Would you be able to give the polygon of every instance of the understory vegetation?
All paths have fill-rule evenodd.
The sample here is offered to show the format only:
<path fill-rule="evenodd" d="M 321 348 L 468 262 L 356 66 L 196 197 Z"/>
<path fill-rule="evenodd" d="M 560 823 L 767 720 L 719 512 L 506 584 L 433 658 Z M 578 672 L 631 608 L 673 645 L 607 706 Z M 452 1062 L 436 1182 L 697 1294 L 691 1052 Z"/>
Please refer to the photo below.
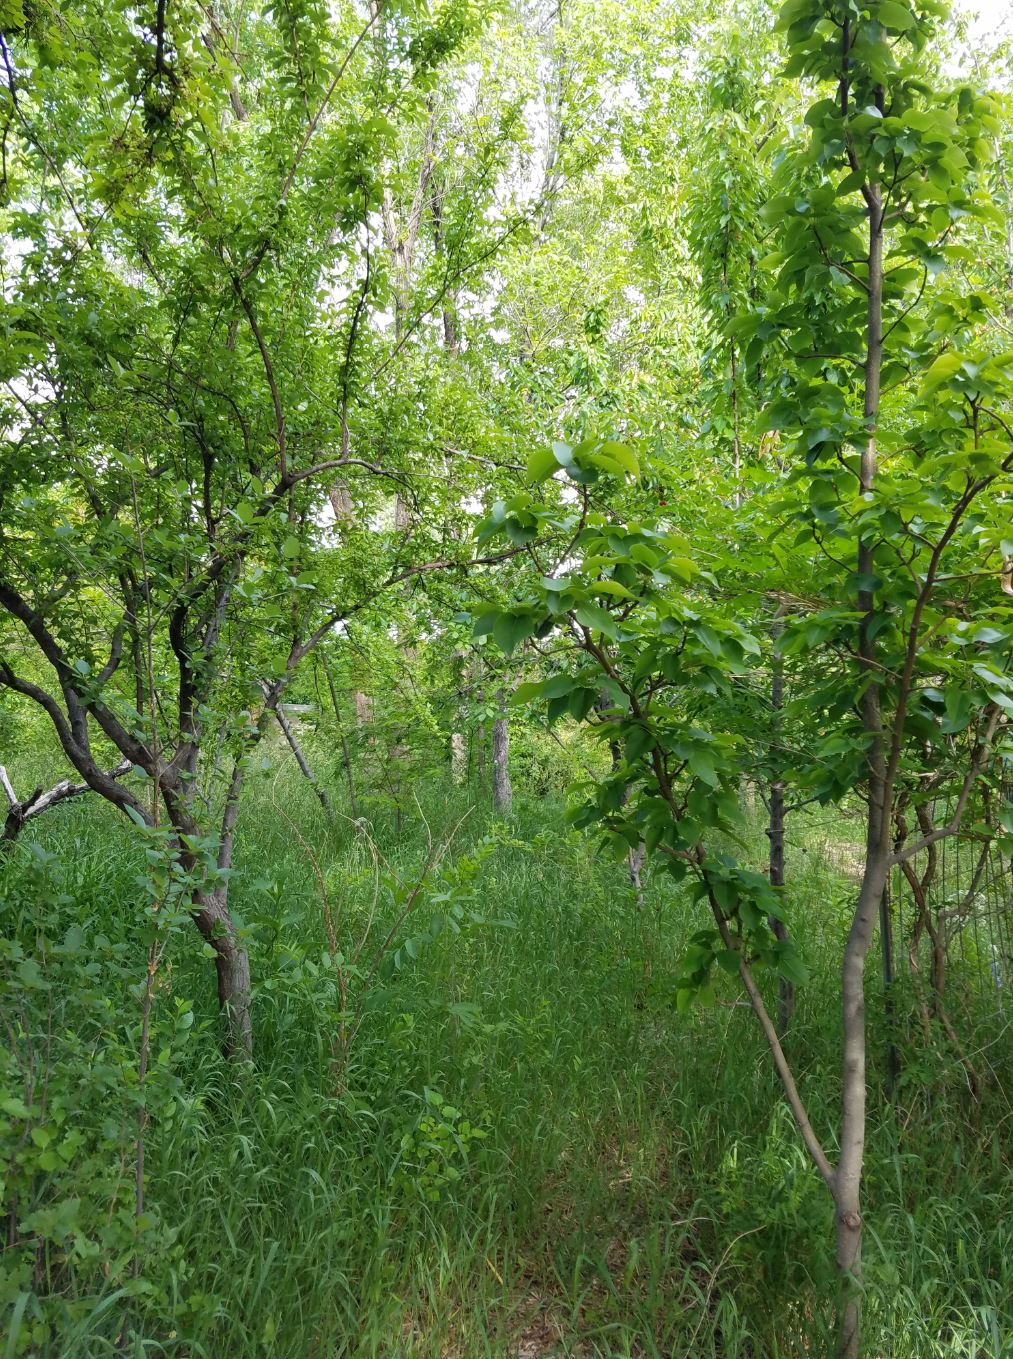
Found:
<path fill-rule="evenodd" d="M 829 1209 L 783 1108 L 748 1011 L 728 978 L 711 1005 L 673 1017 L 672 977 L 700 917 L 663 881 L 636 911 L 625 869 L 588 855 L 585 836 L 566 827 L 560 793 L 519 800 L 509 825 L 482 798 L 442 780 L 417 785 L 398 834 L 390 809 L 373 818 L 367 840 L 344 802 L 333 825 L 280 747 L 253 792 L 234 895 L 259 976 L 257 1070 L 241 1080 L 200 1036 L 216 1028 L 216 1003 L 200 960 L 179 941 L 160 962 L 155 984 L 144 1222 L 133 1221 L 139 1027 L 137 955 L 144 952 L 143 856 L 117 816 L 80 801 L 55 810 L 37 844 L 23 846 L 4 874 L 3 907 L 25 949 L 5 958 L 3 981 L 33 1058 L 30 1073 L 8 1067 L 4 1085 L 16 1103 L 45 1087 L 36 1119 L 6 1123 L 7 1194 L 43 1239 L 4 1263 L 10 1353 L 104 1354 L 439 1356 L 804 1356 L 833 1349 L 821 1301 L 833 1276 L 824 1245 Z M 886 1045 L 873 1051 L 869 1203 L 876 1230 L 868 1252 L 866 1295 L 870 1354 L 1000 1359 L 1008 1352 L 1012 1274 L 1008 1000 L 968 991 L 968 1039 L 989 1076 L 987 1099 L 972 1101 L 957 1059 L 902 1042 L 903 1073 L 895 1105 L 885 1097 Z M 798 817 L 786 852 L 792 904 L 815 913 L 791 1045 L 815 1119 L 835 1061 L 834 950 L 819 941 L 842 930 L 854 884 L 852 826 L 819 812 Z M 345 1055 L 319 870 L 343 955 L 368 927 L 376 880 L 416 882 L 431 839 L 448 847 L 398 936 L 398 958 L 363 990 L 362 1022 Z M 397 917 L 395 893 L 381 884 L 371 937 L 381 940 Z M 313 846 L 313 860 L 277 813 L 281 805 Z M 750 849 L 762 861 L 765 837 L 754 823 Z"/>

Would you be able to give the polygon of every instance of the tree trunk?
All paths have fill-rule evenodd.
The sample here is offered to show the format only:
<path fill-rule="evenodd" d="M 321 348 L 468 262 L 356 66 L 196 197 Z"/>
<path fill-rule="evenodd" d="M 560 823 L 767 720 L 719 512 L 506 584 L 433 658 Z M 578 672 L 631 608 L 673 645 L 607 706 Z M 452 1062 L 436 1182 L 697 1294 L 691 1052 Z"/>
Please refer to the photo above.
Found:
<path fill-rule="evenodd" d="M 503 815 L 509 815 L 512 810 L 512 790 L 509 772 L 509 722 L 505 714 L 496 718 L 493 728 L 492 785 L 494 810 Z M 503 690 L 498 690 L 497 698 L 502 702 Z"/>
<path fill-rule="evenodd" d="M 311 768 L 292 728 L 280 705 L 274 708 L 274 715 L 303 775 L 311 785 L 328 819 L 334 822 L 334 813 L 327 790 L 322 786 Z"/>
<path fill-rule="evenodd" d="M 882 906 L 888 872 L 892 818 L 892 785 L 885 749 L 880 677 L 873 624 L 874 617 L 875 539 L 864 533 L 858 543 L 859 658 L 865 678 L 859 709 L 868 741 L 867 763 L 869 804 L 863 879 L 845 951 L 842 972 L 843 1045 L 841 1151 L 833 1186 L 836 1218 L 836 1257 L 842 1292 L 839 1314 L 838 1352 L 840 1359 L 857 1359 L 860 1350 L 862 1229 L 861 1190 L 866 1130 L 866 1040 L 864 994 L 865 963 Z M 883 351 L 882 305 L 884 276 L 882 191 L 878 183 L 865 185 L 869 227 L 868 301 L 863 413 L 867 436 L 861 455 L 860 490 L 870 498 L 878 471 L 876 428 L 879 410 Z M 851 41 L 847 20 L 843 34 L 845 58 Z M 876 99 L 882 113 L 883 95 L 880 89 Z"/>
<path fill-rule="evenodd" d="M 475 728 L 474 742 L 475 754 L 475 771 L 480 789 L 484 789 L 486 776 L 485 723 L 480 718 Z M 485 692 L 482 682 L 483 669 L 481 656 L 476 652 L 473 659 L 472 680 L 474 698 L 480 710 L 484 706 Z"/>
<path fill-rule="evenodd" d="M 358 819 L 359 814 L 351 758 L 335 687 L 325 656 L 322 660 L 324 672 L 330 695 L 342 752 L 342 761 L 345 772 L 349 795 L 350 809 L 353 817 Z"/>
<path fill-rule="evenodd" d="M 785 813 L 784 782 L 779 778 L 773 778 L 769 788 L 769 819 L 767 832 L 769 840 L 769 880 L 772 887 L 780 888 L 784 887 L 784 817 Z M 771 703 L 774 733 L 778 729 L 783 702 L 783 667 L 775 646 L 785 627 L 780 607 L 771 626 L 775 647 L 772 664 L 771 687 Z M 779 980 L 778 1033 L 783 1040 L 790 1027 L 795 1007 L 795 984 L 783 976 Z M 769 921 L 772 931 L 779 940 L 786 940 L 788 932 L 784 921 L 772 916 Z"/>
<path fill-rule="evenodd" d="M 642 912 L 645 902 L 641 874 L 646 854 L 646 842 L 641 840 L 636 849 L 629 849 L 626 858 L 628 873 L 635 895 L 637 910 Z"/>
<path fill-rule="evenodd" d="M 843 1029 L 843 1061 L 841 1153 L 834 1180 L 836 1231 L 836 1260 L 842 1288 L 839 1316 L 839 1359 L 856 1359 L 859 1353 L 862 1226 L 861 1211 L 861 1188 L 866 1128 L 866 1040 L 864 994 L 865 963 L 874 932 L 887 877 L 888 851 L 873 833 L 879 829 L 872 823 L 859 899 L 845 951 L 842 976 Z"/>
<path fill-rule="evenodd" d="M 772 887 L 780 888 L 784 886 L 784 782 L 776 778 L 770 785 L 769 842 L 769 880 Z M 778 1033 L 783 1040 L 790 1028 L 795 1006 L 795 984 L 782 975 L 779 980 Z M 785 940 L 788 936 L 787 926 L 783 920 L 771 916 L 769 923 L 774 934 L 778 940 Z"/>
<path fill-rule="evenodd" d="M 248 951 L 239 939 L 227 902 L 227 886 L 220 885 L 194 896 L 193 915 L 201 934 L 214 949 L 218 986 L 218 1002 L 226 1020 L 225 1055 L 233 1061 L 249 1061 L 252 1057 L 251 975 Z"/>
<path fill-rule="evenodd" d="M 454 731 L 451 735 L 451 770 L 453 782 L 458 785 L 462 784 L 466 781 L 467 763 L 467 755 L 464 733 Z"/>

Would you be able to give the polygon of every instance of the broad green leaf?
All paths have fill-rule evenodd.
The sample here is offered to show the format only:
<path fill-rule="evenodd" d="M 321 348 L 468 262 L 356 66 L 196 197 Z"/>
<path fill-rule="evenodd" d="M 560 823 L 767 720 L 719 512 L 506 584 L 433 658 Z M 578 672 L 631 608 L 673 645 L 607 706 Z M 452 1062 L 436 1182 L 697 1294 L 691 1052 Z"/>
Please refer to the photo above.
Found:
<path fill-rule="evenodd" d="M 618 626 L 616 621 L 606 609 L 592 603 L 584 603 L 577 607 L 574 612 L 578 622 L 594 632 L 600 632 L 612 640 L 616 640 L 618 636 Z"/>
<path fill-rule="evenodd" d="M 876 19 L 887 28 L 897 32 L 905 32 L 913 26 L 915 22 L 914 16 L 908 7 L 896 0 L 880 0 L 873 12 Z"/>
<path fill-rule="evenodd" d="M 535 484 L 545 480 L 556 472 L 560 467 L 552 448 L 539 448 L 532 451 L 528 458 L 526 475 L 529 482 Z"/>

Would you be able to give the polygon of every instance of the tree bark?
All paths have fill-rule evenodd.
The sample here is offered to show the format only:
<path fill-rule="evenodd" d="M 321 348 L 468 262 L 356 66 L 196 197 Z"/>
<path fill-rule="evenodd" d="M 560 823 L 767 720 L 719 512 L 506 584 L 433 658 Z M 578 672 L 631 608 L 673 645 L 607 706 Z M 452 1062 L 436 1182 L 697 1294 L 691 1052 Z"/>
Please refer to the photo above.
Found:
<path fill-rule="evenodd" d="M 493 727 L 492 786 L 494 810 L 503 815 L 509 815 L 512 810 L 512 790 L 509 772 L 509 720 L 504 714 L 496 718 Z M 497 699 L 502 703 L 504 691 L 498 690 Z"/>
<path fill-rule="evenodd" d="M 858 545 L 859 656 L 864 679 L 860 710 L 868 742 L 867 760 L 869 805 L 863 878 L 844 954 L 842 973 L 843 1046 L 841 1148 L 833 1185 L 836 1222 L 836 1259 L 841 1286 L 837 1351 L 841 1359 L 857 1359 L 860 1347 L 862 1248 L 861 1192 L 866 1130 L 866 1038 L 864 992 L 865 962 L 883 906 L 889 864 L 892 791 L 885 748 L 880 680 L 874 634 L 874 538 L 863 534 Z M 862 188 L 867 207 L 869 251 L 864 398 L 865 443 L 861 454 L 860 485 L 863 494 L 871 494 L 876 479 L 878 458 L 876 428 L 879 412 L 883 347 L 884 213 L 881 186 L 873 181 Z M 843 32 L 845 64 L 851 40 L 847 20 Z M 882 105 L 882 89 L 876 99 Z"/>
<path fill-rule="evenodd" d="M 785 882 L 784 867 L 784 781 L 775 778 L 770 785 L 769 842 L 769 880 L 772 887 L 782 888 Z M 790 1029 L 795 1007 L 795 984 L 783 975 L 779 980 L 778 1035 L 783 1040 Z M 772 915 L 768 921 L 777 940 L 787 940 L 788 932 L 785 922 Z"/>
<path fill-rule="evenodd" d="M 214 948 L 218 988 L 218 1003 L 226 1019 L 225 1054 L 232 1061 L 248 1061 L 252 1058 L 253 1042 L 251 1003 L 251 972 L 248 952 L 238 938 L 236 928 L 228 907 L 226 885 L 218 885 L 210 890 L 197 893 L 194 898 L 193 917 L 203 938 Z"/>
<path fill-rule="evenodd" d="M 476 776 L 480 789 L 484 789 L 486 777 L 485 722 L 480 718 L 475 728 L 474 739 Z M 480 710 L 485 701 L 485 692 L 482 682 L 483 669 L 481 655 L 476 651 L 473 660 L 472 680 L 474 698 Z"/>
<path fill-rule="evenodd" d="M 467 768 L 467 757 L 464 733 L 454 731 L 451 735 L 451 770 L 453 782 L 458 785 L 465 783 Z"/>

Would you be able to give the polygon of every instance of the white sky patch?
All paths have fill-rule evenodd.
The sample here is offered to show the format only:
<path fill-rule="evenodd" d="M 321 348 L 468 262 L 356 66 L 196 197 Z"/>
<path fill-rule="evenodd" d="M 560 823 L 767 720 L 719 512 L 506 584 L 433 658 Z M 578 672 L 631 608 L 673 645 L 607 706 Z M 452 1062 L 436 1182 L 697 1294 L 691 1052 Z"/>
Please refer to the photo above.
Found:
<path fill-rule="evenodd" d="M 1008 0 L 971 0 L 966 4 L 959 4 L 956 8 L 956 13 L 968 19 L 967 38 L 949 65 L 952 75 L 973 79 L 977 74 L 976 65 L 979 58 L 986 54 L 1004 39 L 1013 39 L 1013 4 Z M 1003 84 L 1008 87 L 1012 81 L 1008 71 Z"/>

